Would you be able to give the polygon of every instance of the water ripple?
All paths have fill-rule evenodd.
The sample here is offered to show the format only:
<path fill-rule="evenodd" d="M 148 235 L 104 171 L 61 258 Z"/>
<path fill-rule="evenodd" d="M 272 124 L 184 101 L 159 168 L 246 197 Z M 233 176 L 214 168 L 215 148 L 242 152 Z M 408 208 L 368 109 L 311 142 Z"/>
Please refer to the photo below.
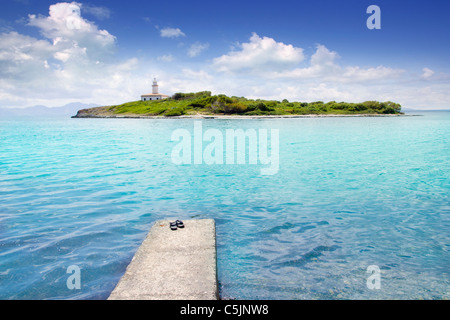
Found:
<path fill-rule="evenodd" d="M 173 130 L 181 128 L 192 130 L 193 120 L 147 120 L 104 120 L 22 121 L 0 122 L 0 299 L 105 299 L 123 274 L 127 265 L 154 222 L 168 217 L 216 219 L 218 266 L 221 296 L 225 299 L 449 299 L 450 234 L 449 177 L 449 117 L 434 117 L 344 119 L 309 119 L 258 121 L 209 121 L 207 126 L 221 130 L 236 126 L 247 128 L 278 128 L 280 132 L 280 172 L 273 176 L 261 176 L 258 167 L 242 166 L 173 165 L 169 156 L 173 143 L 169 139 Z M 367 266 L 376 264 L 382 269 L 382 290 L 372 291 L 366 288 Z M 78 264 L 82 273 L 82 291 L 71 291 L 66 287 L 67 267 Z"/>

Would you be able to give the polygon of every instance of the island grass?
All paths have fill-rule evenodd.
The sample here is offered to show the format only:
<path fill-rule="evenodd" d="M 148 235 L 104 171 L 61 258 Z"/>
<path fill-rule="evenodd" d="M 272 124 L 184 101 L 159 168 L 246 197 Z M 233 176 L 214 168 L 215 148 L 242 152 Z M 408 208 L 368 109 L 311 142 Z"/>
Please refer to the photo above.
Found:
<path fill-rule="evenodd" d="M 358 103 L 337 102 L 333 101 L 325 103 L 321 101 L 306 103 L 308 102 L 290 102 L 285 99 L 282 101 L 253 99 L 249 99 L 242 97 L 230 97 L 223 95 L 211 95 L 211 92 L 204 91 L 196 93 L 177 93 L 170 98 L 162 100 L 146 101 L 134 101 L 115 106 L 110 106 L 107 110 L 113 114 L 119 115 L 175 116 L 200 114 L 211 115 L 300 115 L 315 114 L 319 115 L 334 114 L 401 114 L 401 108 L 400 104 L 388 101 L 388 102 L 369 101 Z"/>

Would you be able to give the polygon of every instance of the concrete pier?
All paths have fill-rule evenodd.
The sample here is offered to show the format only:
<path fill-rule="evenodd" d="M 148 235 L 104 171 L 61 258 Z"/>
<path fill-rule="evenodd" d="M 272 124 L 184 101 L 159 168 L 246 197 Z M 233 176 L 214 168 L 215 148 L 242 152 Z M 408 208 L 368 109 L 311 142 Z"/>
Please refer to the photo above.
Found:
<path fill-rule="evenodd" d="M 111 294 L 108 300 L 218 300 L 215 225 L 215 221 L 211 219 L 202 220 L 183 220 L 185 228 L 180 228 L 175 231 L 170 230 L 170 221 L 157 221 L 136 253 L 123 276 Z"/>

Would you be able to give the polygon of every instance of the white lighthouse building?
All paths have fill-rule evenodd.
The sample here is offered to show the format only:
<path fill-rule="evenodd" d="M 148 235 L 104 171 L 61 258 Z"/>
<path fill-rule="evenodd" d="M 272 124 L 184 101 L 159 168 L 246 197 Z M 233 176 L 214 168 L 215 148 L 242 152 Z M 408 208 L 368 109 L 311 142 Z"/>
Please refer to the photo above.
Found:
<path fill-rule="evenodd" d="M 159 100 L 166 99 L 170 97 L 168 95 L 160 94 L 159 91 L 159 87 L 156 78 L 155 78 L 153 82 L 152 88 L 152 92 L 151 94 L 147 94 L 141 95 L 141 99 L 142 101 Z"/>

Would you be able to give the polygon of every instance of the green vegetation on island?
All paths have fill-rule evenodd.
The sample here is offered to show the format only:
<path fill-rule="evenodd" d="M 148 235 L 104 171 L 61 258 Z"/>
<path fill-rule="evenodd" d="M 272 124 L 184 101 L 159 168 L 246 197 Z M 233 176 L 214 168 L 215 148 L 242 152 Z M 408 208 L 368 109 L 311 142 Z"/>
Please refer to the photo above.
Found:
<path fill-rule="evenodd" d="M 306 103 L 308 102 L 290 102 L 285 99 L 281 101 L 270 100 L 250 99 L 242 97 L 229 97 L 225 95 L 213 95 L 208 91 L 193 93 L 176 93 L 170 98 L 161 100 L 128 102 L 120 105 L 105 107 L 101 107 L 101 112 L 96 115 L 111 116 L 165 116 L 165 117 L 197 115 L 241 115 L 245 116 L 284 115 L 321 115 L 334 114 L 338 115 L 365 114 L 401 114 L 401 105 L 389 101 L 387 102 L 369 101 L 358 103 L 337 102 L 333 101 L 325 103 L 321 101 Z M 89 116 L 89 111 L 94 109 L 80 110 L 80 112 L 85 111 L 86 116 Z"/>

